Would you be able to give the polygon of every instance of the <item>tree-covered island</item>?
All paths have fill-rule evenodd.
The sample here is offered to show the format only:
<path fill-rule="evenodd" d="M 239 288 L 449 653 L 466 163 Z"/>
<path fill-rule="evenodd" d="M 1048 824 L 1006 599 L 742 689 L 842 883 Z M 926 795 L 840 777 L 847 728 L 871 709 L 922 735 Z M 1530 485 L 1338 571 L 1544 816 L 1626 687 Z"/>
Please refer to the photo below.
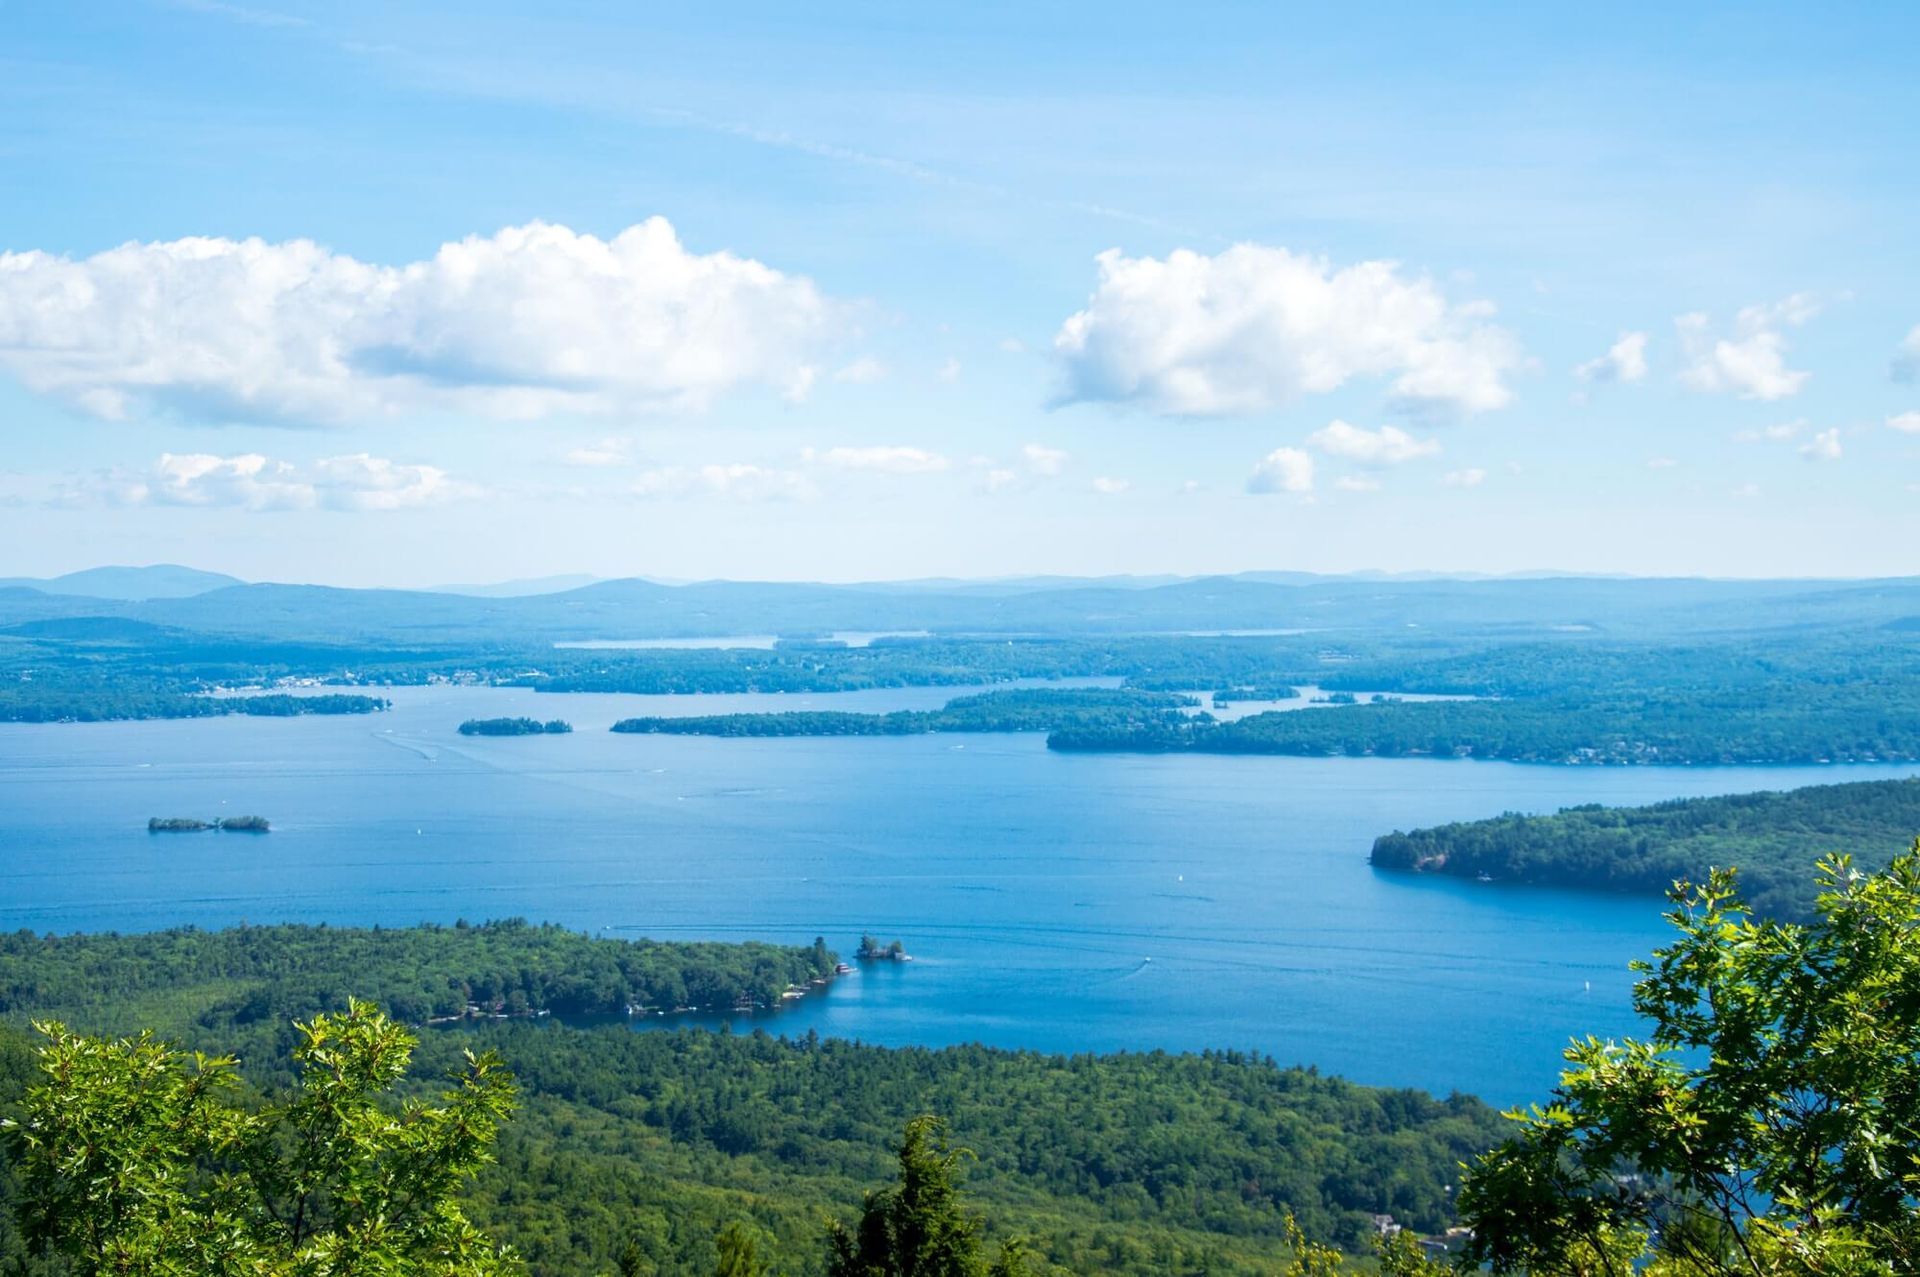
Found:
<path fill-rule="evenodd" d="M 571 733 L 573 729 L 570 723 L 559 718 L 543 722 L 529 717 L 501 717 L 485 719 L 469 719 L 459 724 L 458 732 L 465 736 L 518 736 Z"/>
<path fill-rule="evenodd" d="M 148 833 L 173 833 L 213 831 L 251 833 L 270 833 L 270 822 L 265 818 L 254 814 L 205 820 L 187 817 L 151 817 L 147 824 Z"/>
<path fill-rule="evenodd" d="M 911 956 L 906 953 L 903 942 L 899 939 L 884 943 L 871 933 L 862 935 L 855 957 L 864 961 L 912 961 Z"/>

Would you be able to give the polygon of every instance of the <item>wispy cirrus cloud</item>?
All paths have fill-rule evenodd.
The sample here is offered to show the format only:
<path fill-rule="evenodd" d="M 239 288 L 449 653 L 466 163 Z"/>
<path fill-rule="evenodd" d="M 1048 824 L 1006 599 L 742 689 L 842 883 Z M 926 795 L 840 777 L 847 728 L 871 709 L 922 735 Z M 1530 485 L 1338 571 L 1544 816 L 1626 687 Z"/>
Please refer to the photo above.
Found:
<path fill-rule="evenodd" d="M 302 29 L 314 26 L 310 19 L 301 16 L 268 9 L 225 3 L 220 0 L 169 0 L 173 8 L 204 15 L 218 17 L 243 24 L 257 27 Z"/>

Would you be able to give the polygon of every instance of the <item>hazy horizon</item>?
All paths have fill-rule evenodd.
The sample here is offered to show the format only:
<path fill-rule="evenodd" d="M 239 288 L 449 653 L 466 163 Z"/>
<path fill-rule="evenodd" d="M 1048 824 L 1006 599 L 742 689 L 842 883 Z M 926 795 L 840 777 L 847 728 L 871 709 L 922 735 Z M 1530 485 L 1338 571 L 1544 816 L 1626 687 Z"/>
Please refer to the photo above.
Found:
<path fill-rule="evenodd" d="M 1393 570 L 1370 568 L 1323 572 L 1270 566 L 1224 571 L 1083 574 L 1039 571 L 992 575 L 867 578 L 718 576 L 712 577 L 674 577 L 643 571 L 603 574 L 556 571 L 529 576 L 477 579 L 469 581 L 371 582 L 281 574 L 252 577 L 196 563 L 96 563 L 56 573 L 0 572 L 0 585 L 28 582 L 54 582 L 62 578 L 98 572 L 142 572 L 176 570 L 230 577 L 244 584 L 307 585 L 331 588 L 453 593 L 521 586 L 548 586 L 525 593 L 555 593 L 591 585 L 638 580 L 669 587 L 711 584 L 816 585 L 826 587 L 883 586 L 963 587 L 1030 582 L 1058 582 L 1064 587 L 1096 585 L 1106 582 L 1134 582 L 1146 586 L 1205 580 L 1293 576 L 1325 580 L 1452 581 L 1511 581 L 1573 579 L 1634 581 L 1687 580 L 1737 582 L 1800 581 L 1860 582 L 1911 579 L 1916 573 L 1880 575 L 1631 573 L 1627 572 L 1584 572 L 1546 568 L 1496 572 L 1436 569 Z"/>

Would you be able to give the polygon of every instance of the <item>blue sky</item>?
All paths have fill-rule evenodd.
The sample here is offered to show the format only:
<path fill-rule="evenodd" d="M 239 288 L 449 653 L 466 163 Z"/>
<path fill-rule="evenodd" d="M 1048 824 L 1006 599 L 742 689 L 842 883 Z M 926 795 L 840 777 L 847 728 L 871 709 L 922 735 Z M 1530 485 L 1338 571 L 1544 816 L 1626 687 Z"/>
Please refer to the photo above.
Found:
<path fill-rule="evenodd" d="M 788 579 L 1349 568 L 1855 575 L 1912 573 L 1920 463 L 1920 173 L 1911 6 L 1771 7 L 1356 7 L 1293 14 L 1271 5 L 584 5 L 153 2 L 75 6 L 0 3 L 0 254 L 0 575 L 171 559 L 259 578 L 402 585 L 573 572 Z"/>

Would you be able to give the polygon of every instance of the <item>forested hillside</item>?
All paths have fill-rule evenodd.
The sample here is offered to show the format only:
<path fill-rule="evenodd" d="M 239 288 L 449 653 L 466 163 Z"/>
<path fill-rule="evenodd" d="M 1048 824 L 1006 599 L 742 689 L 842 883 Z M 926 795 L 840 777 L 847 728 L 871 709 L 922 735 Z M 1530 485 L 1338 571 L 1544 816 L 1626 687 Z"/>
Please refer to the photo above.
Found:
<path fill-rule="evenodd" d="M 1475 1099 L 1369 1088 L 1239 1054 L 1056 1057 L 975 1047 L 891 1050 L 843 1042 L 697 1031 L 629 1031 L 514 1018 L 424 1031 L 410 1086 L 424 1095 L 468 1047 L 497 1049 L 520 1080 L 520 1109 L 499 1137 L 499 1159 L 465 1195 L 476 1224 L 522 1251 L 535 1275 L 614 1274 L 623 1249 L 660 1273 L 709 1273 L 718 1231 L 743 1220 L 774 1242 L 788 1272 L 818 1272 L 826 1217 L 851 1215 L 865 1191 L 887 1180 L 904 1123 L 926 1111 L 949 1119 L 955 1139 L 980 1155 L 968 1180 L 998 1235 L 1025 1234 L 1043 1257 L 1081 1272 L 1279 1272 L 1284 1254 L 1284 1210 L 1293 1210 L 1312 1235 L 1360 1248 L 1376 1210 L 1429 1230 L 1451 1220 L 1448 1191 L 1460 1163 L 1498 1140 L 1499 1119 Z M 281 927 L 120 937 L 8 938 L 0 948 L 0 1107 L 19 1091 L 18 1039 L 26 1019 L 57 1015 L 83 1030 L 121 1032 L 146 1024 L 194 1048 L 237 1052 L 253 1085 L 286 1087 L 292 1016 L 337 1009 L 359 992 L 413 1017 L 468 996 L 556 1006 L 597 1002 L 668 982 L 717 990 L 807 970 L 816 950 L 591 940 L 556 929 L 518 925 L 381 931 Z"/>

